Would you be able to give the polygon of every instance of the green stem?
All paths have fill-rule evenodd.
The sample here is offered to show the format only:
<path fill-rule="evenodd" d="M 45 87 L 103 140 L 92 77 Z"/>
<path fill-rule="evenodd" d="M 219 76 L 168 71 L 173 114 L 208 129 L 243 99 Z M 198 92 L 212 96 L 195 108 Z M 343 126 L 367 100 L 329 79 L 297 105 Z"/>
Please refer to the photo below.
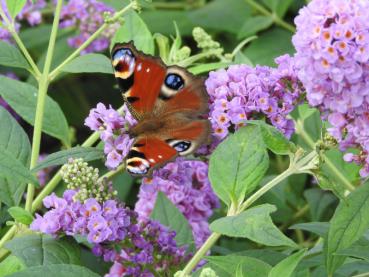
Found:
<path fill-rule="evenodd" d="M 30 72 L 36 79 L 37 80 L 41 77 L 41 73 L 39 69 L 28 51 L 20 38 L 17 33 L 14 26 L 14 22 L 10 22 L 3 9 L 0 4 L 0 15 L 1 17 L 4 21 L 6 25 L 7 30 L 8 30 L 16 42 L 19 48 L 22 52 L 32 69 Z"/>
<path fill-rule="evenodd" d="M 324 161 L 333 174 L 336 176 L 349 191 L 353 191 L 356 189 L 355 188 L 347 178 L 343 175 L 341 171 L 338 170 L 334 164 L 330 159 L 330 158 L 323 154 L 323 157 Z M 308 133 L 306 132 L 304 128 L 303 123 L 300 119 L 295 122 L 296 129 L 296 133 L 301 136 L 301 137 L 310 148 L 314 149 L 315 147 L 315 143 Z"/>
<path fill-rule="evenodd" d="M 267 16 L 272 18 L 274 23 L 287 30 L 293 33 L 295 33 L 296 30 L 294 26 L 288 23 L 282 19 L 274 12 L 273 13 L 268 10 L 258 3 L 253 0 L 245 0 L 246 2 L 247 3 L 256 10 L 263 15 Z"/>
<path fill-rule="evenodd" d="M 39 86 L 36 109 L 35 121 L 33 135 L 31 157 L 30 166 L 31 170 L 37 163 L 39 155 L 41 138 L 43 121 L 46 97 L 49 83 L 48 79 L 48 75 L 50 71 L 52 59 L 55 47 L 55 43 L 57 35 L 59 23 L 60 16 L 63 0 L 58 0 L 57 4 L 52 28 L 47 52 L 43 72 L 39 82 Z M 31 211 L 31 208 L 35 190 L 34 184 L 28 184 L 26 203 L 25 208 L 27 211 Z"/>
<path fill-rule="evenodd" d="M 121 172 L 125 169 L 125 163 L 123 163 L 114 170 L 109 171 L 102 176 L 101 175 L 100 180 L 105 179 L 105 178 L 110 179 L 112 178 Z"/>
<path fill-rule="evenodd" d="M 96 38 L 100 36 L 100 35 L 110 24 L 110 22 L 113 22 L 120 18 L 122 15 L 135 6 L 135 2 L 131 2 L 131 3 L 121 10 L 115 13 L 109 20 L 109 22 L 105 22 L 104 24 L 100 26 L 98 30 L 94 33 L 78 48 L 65 60 L 56 68 L 50 73 L 49 78 L 51 80 L 55 79 L 57 75 L 61 72 L 64 67 L 75 58 L 80 55 L 80 53 L 88 47 Z"/>

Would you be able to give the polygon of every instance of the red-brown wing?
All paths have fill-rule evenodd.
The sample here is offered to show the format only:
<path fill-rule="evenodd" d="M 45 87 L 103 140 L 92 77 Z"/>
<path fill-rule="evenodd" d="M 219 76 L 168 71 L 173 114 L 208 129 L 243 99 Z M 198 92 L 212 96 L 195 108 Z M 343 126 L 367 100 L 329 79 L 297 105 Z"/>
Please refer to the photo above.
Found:
<path fill-rule="evenodd" d="M 132 43 L 125 43 L 123 44 L 116 44 L 112 51 L 112 63 L 114 68 L 115 76 L 122 91 L 126 99 L 130 105 L 139 116 L 152 112 L 153 110 L 166 74 L 166 68 L 160 59 L 155 58 L 138 51 L 136 49 Z"/>
<path fill-rule="evenodd" d="M 152 136 L 140 136 L 135 142 L 127 157 L 126 163 L 128 172 L 133 175 L 144 176 L 150 176 L 153 170 L 153 169 L 166 163 L 173 159 L 178 155 L 177 151 L 161 138 Z"/>

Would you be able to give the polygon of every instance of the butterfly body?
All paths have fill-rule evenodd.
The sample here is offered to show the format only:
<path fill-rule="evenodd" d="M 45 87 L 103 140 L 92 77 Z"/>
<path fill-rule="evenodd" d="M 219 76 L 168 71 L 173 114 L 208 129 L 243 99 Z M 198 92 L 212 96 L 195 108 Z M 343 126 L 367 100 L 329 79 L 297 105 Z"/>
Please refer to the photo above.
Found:
<path fill-rule="evenodd" d="M 182 68 L 175 66 L 166 67 L 160 59 L 144 54 L 136 49 L 132 43 L 114 45 L 112 53 L 112 62 L 117 80 L 123 94 L 123 98 L 132 114 L 139 122 L 129 130 L 129 135 L 136 139 L 127 157 L 127 169 L 132 175 L 150 176 L 154 168 L 159 167 L 179 156 L 187 155 L 194 152 L 202 143 L 208 142 L 210 131 L 210 122 L 203 117 L 207 112 L 208 98 L 201 78 L 194 76 Z"/>

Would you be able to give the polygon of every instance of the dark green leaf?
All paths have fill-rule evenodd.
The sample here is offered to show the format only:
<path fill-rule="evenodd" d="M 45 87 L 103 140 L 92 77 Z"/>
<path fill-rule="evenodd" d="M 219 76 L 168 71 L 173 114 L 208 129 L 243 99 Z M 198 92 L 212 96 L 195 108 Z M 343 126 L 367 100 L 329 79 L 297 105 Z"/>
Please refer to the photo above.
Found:
<path fill-rule="evenodd" d="M 219 68 L 224 68 L 230 65 L 229 63 L 219 62 L 217 63 L 210 63 L 198 65 L 188 68 L 188 71 L 195 75 L 208 72 L 214 70 L 221 69 Z"/>
<path fill-rule="evenodd" d="M 292 54 L 294 51 L 293 47 L 291 43 L 291 38 L 292 34 L 288 31 L 277 27 L 269 30 L 263 33 L 258 39 L 254 40 L 248 48 L 243 52 L 254 64 L 258 64 L 271 66 L 275 66 L 274 59 L 279 56 L 285 54 Z"/>
<path fill-rule="evenodd" d="M 157 195 L 155 206 L 151 214 L 151 218 L 170 228 L 172 230 L 176 231 L 176 236 L 175 238 L 179 246 L 188 245 L 193 249 L 194 241 L 191 229 L 188 222 L 184 216 L 177 208 L 163 193 L 159 191 Z"/>
<path fill-rule="evenodd" d="M 209 177 L 213 188 L 215 192 L 222 201 L 228 205 L 233 201 L 242 201 L 246 194 L 254 190 L 259 183 L 268 168 L 269 162 L 268 154 L 259 130 L 257 126 L 249 125 L 240 129 L 234 134 L 229 135 L 229 137 L 218 146 L 211 156 L 209 166 Z"/>
<path fill-rule="evenodd" d="M 327 273 L 329 275 L 333 274 L 340 265 L 345 261 L 345 257 L 334 255 L 338 252 L 350 246 L 362 236 L 369 227 L 369 217 L 367 216 L 369 213 L 369 183 L 367 182 L 359 187 L 348 196 L 346 202 L 341 202 L 336 210 L 334 215 L 330 222 L 330 226 L 327 238 L 325 241 L 325 249 Z"/>
<path fill-rule="evenodd" d="M 282 277 L 280 276 L 286 277 L 290 277 L 300 261 L 303 258 L 306 251 L 304 248 L 296 253 L 292 255 L 291 255 L 280 262 L 275 266 L 272 269 L 269 273 L 268 277 Z"/>
<path fill-rule="evenodd" d="M 238 39 L 241 39 L 255 34 L 260 31 L 264 30 L 271 26 L 273 24 L 273 20 L 272 17 L 268 16 L 254 16 L 256 17 L 251 17 L 246 20 L 242 26 L 238 34 Z"/>
<path fill-rule="evenodd" d="M 0 264 L 0 277 L 4 277 L 21 270 L 25 268 L 25 267 L 20 260 L 16 257 L 12 255 L 11 255 L 6 258 Z"/>
<path fill-rule="evenodd" d="M 234 277 L 237 269 L 239 265 L 241 265 L 243 274 L 244 273 L 243 277 L 263 277 L 267 276 L 271 268 L 271 266 L 264 262 L 255 258 L 244 256 L 230 255 L 225 256 L 209 256 L 205 258 L 209 263 L 212 269 L 214 269 L 219 276 L 224 277 Z"/>
<path fill-rule="evenodd" d="M 6 66 L 12 67 L 23 68 L 29 70 L 30 68 L 27 61 L 26 60 L 17 48 L 16 48 L 12 45 L 6 42 L 2 41 L 0 41 L 0 64 Z"/>
<path fill-rule="evenodd" d="M 33 217 L 31 213 L 20 207 L 12 207 L 8 209 L 9 214 L 18 222 L 28 225 L 33 221 Z"/>
<path fill-rule="evenodd" d="M 61 264 L 80 264 L 80 250 L 77 243 L 73 239 L 69 238 L 55 239 L 48 235 L 31 234 L 17 237 L 5 244 L 5 247 L 12 252 L 12 254 L 21 259 L 26 266 L 31 267 L 42 265 Z"/>
<path fill-rule="evenodd" d="M 34 125 L 34 121 L 37 101 L 37 96 L 38 92 L 36 88 L 28 84 L 2 76 L 0 76 L 0 94 L 15 111 L 26 121 L 32 125 Z M 69 130 L 67 121 L 59 105 L 48 96 L 46 97 L 45 110 L 43 124 L 43 131 L 48 134 L 61 140 L 67 145 L 70 145 L 69 136 Z"/>
<path fill-rule="evenodd" d="M 324 191 L 318 188 L 312 188 L 312 189 L 305 190 L 304 195 L 308 202 L 310 211 L 311 217 L 313 221 L 318 221 L 322 219 L 328 207 L 333 204 L 336 200 L 336 199 L 332 193 Z"/>
<path fill-rule="evenodd" d="M 38 171 L 44 168 L 53 166 L 60 165 L 67 163 L 70 158 L 76 159 L 77 158 L 82 158 L 85 162 L 101 159 L 104 157 L 103 151 L 94 147 L 82 147 L 78 146 L 70 149 L 64 150 L 59 151 L 49 155 L 36 166 L 32 171 Z"/>
<path fill-rule="evenodd" d="M 31 152 L 31 146 L 27 135 L 14 118 L 14 117 L 7 112 L 4 108 L 0 107 L 0 149 L 3 149 L 12 154 L 12 156 L 22 163 L 25 167 L 29 168 L 29 163 Z M 25 182 L 17 182 L 12 178 L 0 178 L 0 201 L 4 203 L 9 206 L 17 206 L 20 201 L 26 186 Z"/>
<path fill-rule="evenodd" d="M 18 15 L 25 5 L 27 1 L 28 0 L 6 0 L 7 8 L 8 11 L 10 15 L 13 19 Z"/>
<path fill-rule="evenodd" d="M 235 216 L 229 216 L 218 219 L 211 223 L 210 228 L 212 231 L 233 237 L 240 237 L 247 238 L 258 243 L 270 246 L 281 246 L 298 247 L 295 243 L 283 234 L 273 223 L 269 214 L 277 210 L 274 206 L 267 204 L 257 206 L 247 210 Z"/>
<path fill-rule="evenodd" d="M 100 73 L 113 74 L 112 64 L 111 63 L 109 57 L 108 59 L 105 55 L 90 53 L 92 54 L 88 54 L 77 57 L 64 67 L 63 70 L 64 72 L 75 73 Z"/>
<path fill-rule="evenodd" d="M 38 181 L 35 177 L 29 170 L 29 169 L 24 166 L 21 161 L 17 160 L 13 155 L 13 154 L 1 148 L 0 149 L 0 178 L 6 178 L 11 181 L 14 181 L 14 184 L 25 183 L 31 183 L 35 185 L 39 185 Z"/>
<path fill-rule="evenodd" d="M 274 12 L 281 18 L 283 18 L 289 7 L 294 1 L 292 0 L 263 0 L 264 3 L 268 6 L 270 10 Z"/>
<path fill-rule="evenodd" d="M 112 39 L 113 44 L 126 42 L 133 41 L 136 48 L 144 52 L 144 53 L 154 55 L 154 43 L 152 35 L 149 30 L 144 21 L 140 17 L 136 12 L 130 12 L 124 17 L 125 21 L 124 23 L 118 30 L 115 34 L 113 40 Z"/>
<path fill-rule="evenodd" d="M 328 232 L 329 227 L 329 223 L 327 222 L 310 222 L 306 223 L 302 223 L 296 224 L 290 227 L 290 229 L 297 229 L 307 231 L 316 234 L 321 237 L 325 237 Z"/>
<path fill-rule="evenodd" d="M 99 277 L 99 275 L 84 267 L 75 265 L 63 264 L 52 264 L 54 265 L 34 266 L 26 269 L 13 274 L 8 277 L 38 277 L 42 276 L 65 277 Z"/>

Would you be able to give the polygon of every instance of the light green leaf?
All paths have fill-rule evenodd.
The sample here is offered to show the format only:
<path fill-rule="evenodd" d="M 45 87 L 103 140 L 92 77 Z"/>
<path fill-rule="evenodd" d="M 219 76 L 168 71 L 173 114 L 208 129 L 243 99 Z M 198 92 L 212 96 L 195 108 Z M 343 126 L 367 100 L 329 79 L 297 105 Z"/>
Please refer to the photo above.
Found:
<path fill-rule="evenodd" d="M 22 163 L 22 162 L 16 159 L 13 154 L 1 148 L 0 149 L 0 178 L 6 178 L 16 183 L 31 183 L 39 187 L 38 181 L 32 173 Z"/>
<path fill-rule="evenodd" d="M 220 233 L 232 237 L 238 237 L 247 238 L 261 244 L 271 246 L 286 246 L 295 248 L 297 245 L 280 231 L 273 223 L 269 214 L 277 210 L 274 205 L 264 204 L 249 209 L 235 216 L 229 216 L 218 219 L 211 223 L 210 228 L 213 232 Z"/>
<path fill-rule="evenodd" d="M 144 53 L 154 55 L 154 41 L 152 35 L 144 21 L 140 17 L 138 14 L 132 11 L 124 17 L 125 21 L 124 23 L 118 30 L 115 34 L 112 40 L 112 47 L 116 43 L 121 43 L 126 42 L 133 41 L 136 48 L 144 52 Z"/>
<path fill-rule="evenodd" d="M 33 172 L 38 171 L 44 168 L 53 166 L 60 165 L 67 163 L 70 158 L 76 159 L 77 158 L 82 158 L 85 162 L 101 159 L 104 157 L 103 151 L 94 147 L 82 147 L 78 146 L 73 148 L 53 153 L 49 155 L 32 169 Z"/>
<path fill-rule="evenodd" d="M 292 225 L 289 229 L 297 229 L 307 231 L 315 234 L 321 237 L 325 237 L 328 232 L 329 227 L 329 223 L 327 222 L 309 222 L 307 223 L 301 223 Z"/>
<path fill-rule="evenodd" d="M 265 145 L 261 136 L 259 128 L 256 126 L 249 125 L 240 129 L 234 134 L 229 135 L 227 139 L 220 144 L 210 157 L 209 170 L 209 177 L 213 188 L 215 192 L 222 201 L 228 205 L 233 201 L 242 201 L 246 194 L 254 190 L 257 186 L 268 168 L 269 160 Z"/>
<path fill-rule="evenodd" d="M 63 264 L 55 264 L 51 265 L 39 266 L 34 266 L 18 272 L 8 276 L 11 277 L 38 277 L 42 276 L 65 277 L 99 277 L 99 275 L 84 267 L 75 265 Z"/>
<path fill-rule="evenodd" d="M 13 19 L 19 14 L 25 5 L 27 1 L 28 0 L 6 0 L 7 8 L 8 11 L 10 15 Z"/>
<path fill-rule="evenodd" d="M 224 277 L 235 277 L 238 267 L 241 266 L 242 268 L 242 272 L 244 273 L 243 277 L 263 277 L 267 276 L 271 268 L 271 266 L 264 262 L 258 259 L 250 257 L 244 256 L 230 255 L 225 256 L 209 256 L 205 257 L 212 269 L 214 269 L 219 276 Z"/>
<path fill-rule="evenodd" d="M 38 92 L 36 88 L 28 84 L 2 76 L 0 76 L 0 94 L 11 107 L 26 121 L 30 124 L 34 125 L 35 112 L 36 108 Z M 65 145 L 70 145 L 69 130 L 67 121 L 59 105 L 51 98 L 47 96 L 46 98 L 45 109 L 43 124 L 43 131 L 48 134 L 63 141 Z"/>
<path fill-rule="evenodd" d="M 105 55 L 90 53 L 92 54 L 88 54 L 77 57 L 64 67 L 63 70 L 64 72 L 75 73 L 100 73 L 113 74 L 112 64 L 111 63 L 109 57 L 108 59 Z"/>
<path fill-rule="evenodd" d="M 33 217 L 31 213 L 20 207 L 12 207 L 8 209 L 9 214 L 18 222 L 28 225 L 33 221 Z"/>
<path fill-rule="evenodd" d="M 341 202 L 337 208 L 333 217 L 330 222 L 330 226 L 327 238 L 325 241 L 325 247 L 326 266 L 328 275 L 332 275 L 341 264 L 345 261 L 345 257 L 334 255 L 341 250 L 347 248 L 360 238 L 369 227 L 369 217 L 367 216 L 369 213 L 369 183 L 365 182 L 348 196 L 345 202 Z"/>
<path fill-rule="evenodd" d="M 4 108 L 0 107 L 0 149 L 6 150 L 7 152 L 12 153 L 12 156 L 22 163 L 27 169 L 29 167 L 29 163 L 31 152 L 31 146 L 27 135 L 11 114 L 7 111 Z M 26 183 L 22 182 L 16 182 L 14 178 L 0 178 L 0 201 L 4 203 L 8 206 L 17 206 L 20 201 L 26 186 Z"/>
<path fill-rule="evenodd" d="M 25 268 L 25 267 L 23 264 L 16 256 L 11 255 L 6 258 L 0 264 L 0 277 L 4 277 L 8 276 L 13 273 L 17 272 Z"/>
<path fill-rule="evenodd" d="M 42 265 L 61 264 L 80 264 L 80 250 L 77 243 L 73 239 L 69 238 L 55 239 L 48 235 L 33 234 L 17 237 L 15 238 L 5 244 L 5 248 L 11 251 L 13 255 L 17 256 L 26 266 L 31 267 Z"/>
<path fill-rule="evenodd" d="M 176 236 L 175 238 L 179 246 L 188 245 L 190 246 L 190 250 L 193 249 L 194 241 L 191 229 L 188 222 L 182 213 L 178 209 L 163 193 L 159 191 L 156 199 L 155 206 L 152 212 L 150 217 L 154 220 L 158 221 L 163 225 L 168 227 L 172 230 L 176 231 Z"/>
<path fill-rule="evenodd" d="M 230 63 L 219 62 L 217 63 L 210 63 L 198 65 L 188 68 L 188 71 L 195 75 L 208 72 L 214 70 L 221 69 L 219 68 L 224 68 L 230 65 Z"/>
<path fill-rule="evenodd" d="M 23 68 L 29 70 L 30 70 L 29 64 L 28 64 L 26 60 L 18 49 L 12 45 L 4 41 L 0 41 L 0 64 L 6 66 L 12 67 Z"/>
<path fill-rule="evenodd" d="M 282 277 L 280 276 L 286 277 L 290 277 L 297 266 L 303 257 L 307 250 L 303 249 L 294 254 L 289 256 L 280 262 L 275 266 L 272 269 L 269 273 L 268 277 Z"/>
<path fill-rule="evenodd" d="M 268 16 L 254 16 L 256 17 L 251 17 L 246 20 L 240 29 L 238 33 L 238 39 L 246 38 L 247 37 L 255 34 L 260 31 L 264 30 L 268 28 L 273 24 L 273 20 L 272 17 Z"/>

